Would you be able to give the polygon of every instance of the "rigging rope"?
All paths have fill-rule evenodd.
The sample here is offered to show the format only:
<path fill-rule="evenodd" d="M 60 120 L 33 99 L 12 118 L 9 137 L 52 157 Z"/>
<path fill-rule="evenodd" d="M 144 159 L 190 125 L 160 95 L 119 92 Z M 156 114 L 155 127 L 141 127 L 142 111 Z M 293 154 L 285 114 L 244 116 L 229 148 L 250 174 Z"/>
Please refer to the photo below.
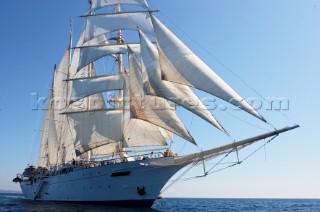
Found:
<path fill-rule="evenodd" d="M 237 117 L 230 113 L 226 111 L 224 111 L 225 113 L 234 118 L 246 124 L 256 128 L 264 131 L 269 132 L 269 130 L 258 126 L 250 123 L 238 117 Z"/>
<path fill-rule="evenodd" d="M 169 183 L 165 188 L 161 190 L 160 194 L 164 193 L 166 191 L 172 186 L 179 180 L 188 172 L 195 166 L 199 163 L 199 160 L 193 163 L 182 173 L 174 180 Z"/>
<path fill-rule="evenodd" d="M 46 111 L 48 111 L 43 109 L 45 108 L 39 108 L 39 105 L 38 105 L 40 98 L 39 100 L 37 96 L 36 105 L 37 103 L 37 112 L 41 111 L 40 112 L 40 114 L 37 118 L 37 120 L 35 126 L 36 128 L 33 133 L 32 140 L 29 150 L 28 155 L 27 153 L 28 160 L 27 160 L 30 164 L 34 164 L 38 161 L 37 160 L 36 156 L 40 157 L 40 152 L 41 150 L 39 149 L 38 153 L 35 153 L 37 147 L 40 146 L 41 149 L 41 137 L 43 133 L 43 128 L 46 117 Z M 45 84 L 50 86 L 44 86 L 50 89 L 45 89 L 43 92 L 43 96 L 49 96 L 48 94 L 51 93 L 52 76 L 50 76 Z M 47 100 L 49 105 L 50 101 L 50 100 L 47 99 L 46 102 Z M 37 130 L 40 128 L 38 128 L 40 125 L 41 129 L 42 130 Z M 42 97 L 42 96 L 40 97 L 41 99 Z"/>
<path fill-rule="evenodd" d="M 194 167 L 201 161 L 204 159 L 202 157 L 190 165 L 190 167 L 181 174 L 175 179 L 171 181 L 170 182 L 161 192 L 162 193 L 164 193 L 166 191 L 176 183 L 179 181 L 179 182 L 183 182 L 196 179 L 199 178 L 205 177 L 212 174 L 216 173 L 241 164 L 256 153 L 263 148 L 277 137 L 279 135 L 275 135 L 275 136 L 271 138 L 261 146 L 257 148 L 257 149 L 240 161 L 239 159 L 239 157 L 237 162 L 232 162 L 231 165 L 215 170 L 214 169 L 219 165 L 224 164 L 228 164 L 226 163 L 222 163 L 222 161 L 226 159 L 233 151 L 234 153 L 234 149 L 229 152 L 214 165 L 214 166 L 204 173 L 204 175 L 191 177 L 182 179 L 182 177 Z"/>

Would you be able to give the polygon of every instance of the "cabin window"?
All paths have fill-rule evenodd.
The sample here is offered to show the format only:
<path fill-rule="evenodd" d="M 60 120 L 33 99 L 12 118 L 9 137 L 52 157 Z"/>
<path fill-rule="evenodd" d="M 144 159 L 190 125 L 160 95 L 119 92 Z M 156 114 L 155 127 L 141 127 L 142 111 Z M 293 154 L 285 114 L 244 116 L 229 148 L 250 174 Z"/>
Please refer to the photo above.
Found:
<path fill-rule="evenodd" d="M 116 172 L 112 173 L 111 177 L 115 177 L 126 176 L 130 175 L 131 172 L 130 171 L 126 171 L 124 172 Z"/>

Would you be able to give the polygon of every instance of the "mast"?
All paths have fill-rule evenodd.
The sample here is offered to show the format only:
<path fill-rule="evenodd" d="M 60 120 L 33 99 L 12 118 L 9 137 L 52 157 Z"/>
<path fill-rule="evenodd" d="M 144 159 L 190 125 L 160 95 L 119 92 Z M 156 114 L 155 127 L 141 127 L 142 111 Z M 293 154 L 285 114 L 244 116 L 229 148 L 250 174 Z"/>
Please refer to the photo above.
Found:
<path fill-rule="evenodd" d="M 70 64 L 71 66 L 72 53 L 71 48 L 72 50 L 73 40 L 73 25 L 72 27 L 73 23 L 73 21 L 74 20 L 70 19 L 70 32 L 69 30 L 70 35 L 69 52 L 70 60 Z M 69 76 L 68 77 L 69 79 Z"/>
<path fill-rule="evenodd" d="M 122 74 L 123 72 L 123 59 L 122 54 L 119 54 L 117 60 L 118 58 L 118 68 L 119 74 Z M 119 92 L 118 103 L 119 107 L 122 107 L 124 103 L 124 95 L 123 90 L 120 90 Z M 123 140 L 120 140 L 118 150 L 119 148 L 119 155 L 121 159 L 122 157 L 123 159 L 124 155 L 123 149 L 124 151 L 123 144 Z M 118 31 L 117 42 L 118 44 L 122 44 L 123 43 L 122 32 L 121 30 Z M 121 13 L 121 4 L 117 4 L 117 13 Z"/>
<path fill-rule="evenodd" d="M 90 105 L 90 96 L 88 96 L 87 99 L 87 108 L 89 112 L 91 110 Z M 92 69 L 92 63 L 90 63 L 89 66 L 88 73 L 88 77 L 91 77 L 92 73 L 91 75 Z M 91 150 L 87 152 L 87 160 L 90 161 L 91 159 L 92 152 Z"/>
<path fill-rule="evenodd" d="M 119 54 L 117 60 L 118 58 L 118 66 L 119 74 L 122 74 L 123 72 L 123 59 L 122 54 Z M 118 44 L 122 44 L 123 43 L 122 32 L 120 29 L 118 32 L 117 42 Z M 120 90 L 119 93 L 119 107 L 122 107 L 123 103 L 123 90 Z M 121 5 L 119 4 L 117 4 L 117 12 L 120 13 L 121 11 Z"/>

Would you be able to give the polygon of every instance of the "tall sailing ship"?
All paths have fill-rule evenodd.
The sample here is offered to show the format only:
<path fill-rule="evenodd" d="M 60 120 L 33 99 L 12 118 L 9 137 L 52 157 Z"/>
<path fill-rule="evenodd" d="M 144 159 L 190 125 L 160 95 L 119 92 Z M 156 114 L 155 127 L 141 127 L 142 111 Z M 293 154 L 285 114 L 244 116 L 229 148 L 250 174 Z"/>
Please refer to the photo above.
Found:
<path fill-rule="evenodd" d="M 176 106 L 182 107 L 203 119 L 228 136 L 228 133 L 203 104 L 191 88 L 200 90 L 226 101 L 262 121 L 267 121 L 166 27 L 155 15 L 157 11 L 150 10 L 146 0 L 90 0 L 90 12 L 82 16 L 86 21 L 85 28 L 76 46 L 72 46 L 72 31 L 70 35 L 70 45 L 63 57 L 59 66 L 55 68 L 50 98 L 43 128 L 38 166 L 29 166 L 15 178 L 13 182 L 19 182 L 25 198 L 33 200 L 82 202 L 143 207 L 151 207 L 163 188 L 172 176 L 184 167 L 190 165 L 194 166 L 232 152 L 236 152 L 260 140 L 273 137 L 298 127 L 297 125 L 280 129 L 215 148 L 179 157 L 169 148 L 174 134 L 194 145 L 198 145 L 176 113 Z M 118 67 L 117 73 L 101 76 L 97 75 L 96 62 L 106 57 L 113 58 Z M 124 35 L 128 32 L 135 34 L 136 42 L 127 42 Z M 106 101 L 104 92 L 116 93 L 115 97 Z M 134 11 L 122 9 L 135 7 Z"/>

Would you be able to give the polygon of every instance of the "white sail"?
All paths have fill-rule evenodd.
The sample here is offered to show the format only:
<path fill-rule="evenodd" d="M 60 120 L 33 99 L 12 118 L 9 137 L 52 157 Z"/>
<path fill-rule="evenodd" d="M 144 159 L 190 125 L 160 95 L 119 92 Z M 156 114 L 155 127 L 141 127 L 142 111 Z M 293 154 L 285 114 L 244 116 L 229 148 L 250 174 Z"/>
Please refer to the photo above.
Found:
<path fill-rule="evenodd" d="M 89 64 L 77 72 L 77 68 L 80 60 L 80 50 L 79 48 L 75 48 L 73 54 L 69 72 L 69 75 L 71 79 L 83 78 L 94 77 L 96 76 L 96 72 L 94 64 Z M 71 105 L 69 105 L 69 109 L 71 109 L 71 111 L 95 109 L 96 110 L 105 108 L 105 103 L 103 97 L 101 93 L 98 93 L 93 95 L 88 98 L 81 99 L 75 102 Z M 102 36 L 100 36 L 96 39 L 91 40 L 89 44 L 85 43 L 89 45 L 94 45 L 103 43 L 108 42 L 103 34 Z M 84 33 L 83 33 L 80 38 L 78 42 L 77 46 L 80 46 L 83 42 L 84 37 Z M 68 87 L 69 91 L 72 91 L 72 81 L 69 81 L 69 85 Z M 68 97 L 68 102 L 70 102 L 72 92 L 69 92 Z"/>
<path fill-rule="evenodd" d="M 75 49 L 80 49 L 80 61 L 77 70 L 79 70 L 91 63 L 101 58 L 112 55 L 117 54 L 126 54 L 128 51 L 128 46 L 130 46 L 130 47 L 135 54 L 140 54 L 140 45 L 138 44 L 120 44 L 118 45 L 93 46 L 90 46 L 78 48 Z"/>
<path fill-rule="evenodd" d="M 148 122 L 154 124 L 175 134 L 195 144 L 194 140 L 181 121 L 176 114 L 174 108 L 172 108 L 166 100 L 160 97 L 144 95 L 143 84 L 140 64 L 134 55 L 129 55 L 130 73 L 130 77 L 131 99 L 131 110 L 134 115 L 134 117 Z"/>
<path fill-rule="evenodd" d="M 156 34 L 157 40 L 159 47 L 169 60 L 175 67 L 184 78 L 193 86 L 198 89 L 206 92 L 216 96 L 238 107 L 256 117 L 262 120 L 264 120 L 262 116 L 256 111 L 225 82 L 210 68 L 199 58 L 181 41 L 155 17 L 151 15 L 154 28 Z"/>
<path fill-rule="evenodd" d="M 168 140 L 173 141 L 173 136 L 175 135 L 171 132 L 160 127 L 159 126 L 159 130 L 164 138 Z"/>
<path fill-rule="evenodd" d="M 212 115 L 203 104 L 189 87 L 184 85 L 179 84 L 166 81 L 163 81 L 158 85 L 157 90 L 157 95 L 163 96 L 165 98 L 183 107 L 193 113 L 197 115 L 220 130 L 225 133 L 227 133 L 223 127 L 221 125 Z"/>
<path fill-rule="evenodd" d="M 77 62 L 73 62 L 77 64 L 76 70 L 72 63 L 71 65 L 72 73 L 73 71 L 74 70 L 78 71 L 82 68 L 91 63 L 95 61 L 95 60 L 90 61 L 83 65 L 82 65 L 80 69 L 79 67 L 83 62 L 84 59 L 82 58 L 88 59 L 86 58 L 91 58 L 90 54 L 94 54 L 94 51 L 90 51 L 92 50 L 89 48 L 85 48 L 88 47 L 93 46 L 108 45 L 109 43 L 105 36 L 106 35 L 101 35 L 95 38 L 84 43 L 83 44 L 84 40 L 85 33 L 83 32 L 80 38 L 76 48 L 73 49 L 75 49 L 74 54 L 76 61 Z M 116 56 L 114 55 L 110 55 L 114 57 Z M 75 75 L 70 75 L 72 76 L 71 78 Z"/>
<path fill-rule="evenodd" d="M 106 108 L 104 100 L 102 93 L 97 93 L 87 97 L 74 102 L 70 105 L 69 106 L 68 111 L 77 111 L 90 110 L 94 110 L 105 109 Z M 96 73 L 95 69 L 94 64 L 89 64 L 91 65 L 87 66 L 79 71 L 75 76 L 75 77 L 82 78 L 96 77 Z M 73 82 L 69 81 L 70 85 L 71 83 L 70 91 L 72 91 Z M 72 98 L 72 94 L 71 93 L 69 100 L 71 103 L 70 99 Z"/>
<path fill-rule="evenodd" d="M 69 78 L 78 78 L 75 76 L 77 73 L 77 69 L 79 64 L 80 56 L 80 50 L 79 48 L 75 48 L 72 56 L 69 72 Z M 77 44 L 77 46 L 83 45 L 82 44 L 84 40 L 84 33 L 82 33 Z"/>
<path fill-rule="evenodd" d="M 87 111 L 83 112 L 67 113 L 71 127 L 73 130 L 72 135 L 75 142 L 75 147 L 77 155 L 79 155 L 83 153 L 98 147 L 112 143 L 118 142 L 122 139 L 123 125 L 123 120 L 122 110 L 107 110 L 105 111 Z"/>
<path fill-rule="evenodd" d="M 55 74 L 53 86 L 53 90 L 54 102 L 53 106 L 54 112 L 54 120 L 55 122 L 57 139 L 59 144 L 58 153 L 59 157 L 57 163 L 62 164 L 71 160 L 75 157 L 74 147 L 72 141 L 71 133 L 69 129 L 67 117 L 61 114 L 63 112 L 67 109 L 68 91 L 69 86 L 67 81 L 69 73 L 70 57 L 70 48 L 65 53 Z"/>
<path fill-rule="evenodd" d="M 118 143 L 111 143 L 109 144 L 95 148 L 91 150 L 93 156 L 94 155 L 106 155 L 116 153 L 119 148 L 119 147 Z"/>
<path fill-rule="evenodd" d="M 130 119 L 130 120 L 126 125 L 124 131 L 124 147 L 136 147 L 155 146 L 166 146 L 167 144 L 164 137 L 157 126 L 154 125 L 139 119 Z"/>
<path fill-rule="evenodd" d="M 139 31 L 140 35 L 141 43 L 141 50 L 143 69 L 147 73 L 150 84 L 155 95 L 159 96 L 174 102 L 179 105 L 192 112 L 199 116 L 220 130 L 226 133 L 226 132 L 216 119 L 212 115 L 188 86 L 184 85 L 161 80 L 161 71 L 159 62 L 159 58 L 157 50 L 148 39 L 143 32 Z"/>
<path fill-rule="evenodd" d="M 57 116 L 62 111 L 66 109 L 67 103 L 68 82 L 66 80 L 68 79 L 68 75 L 70 59 L 70 50 L 68 49 L 65 53 L 56 72 L 54 79 L 53 89 L 54 91 L 54 103 L 55 115 Z M 60 133 L 57 130 L 58 134 Z"/>
<path fill-rule="evenodd" d="M 109 75 L 111 76 L 106 76 L 96 77 L 85 79 L 77 79 L 73 80 L 72 93 L 71 97 L 70 102 L 71 103 L 75 102 L 81 99 L 97 93 L 114 90 L 119 90 L 123 89 L 124 85 L 124 80 L 125 76 L 123 75 Z"/>
<path fill-rule="evenodd" d="M 74 48 L 74 52 L 72 58 L 69 73 L 69 78 L 78 78 L 80 77 L 76 76 L 77 72 L 77 70 L 79 71 L 78 67 L 81 60 L 80 57 L 81 54 L 86 55 L 87 47 L 91 46 L 104 45 L 108 44 L 108 42 L 104 34 L 95 38 L 85 43 L 84 44 L 84 39 L 85 33 L 83 32 L 80 37 L 78 42 L 77 45 L 78 48 Z M 87 65 L 91 64 L 90 63 L 90 62 L 86 64 Z M 79 48 L 82 47 L 84 48 Z"/>
<path fill-rule="evenodd" d="M 181 75 L 167 58 L 160 48 L 159 49 L 159 56 L 160 66 L 162 73 L 162 79 L 167 81 L 174 82 L 180 84 L 186 85 L 190 87 L 192 87 L 192 85 Z"/>
<path fill-rule="evenodd" d="M 105 7 L 118 4 L 128 4 L 137 5 L 146 8 L 148 8 L 148 4 L 147 4 L 146 0 L 91 0 L 91 11 L 95 11 L 104 7 Z"/>
<path fill-rule="evenodd" d="M 84 31 L 83 33 L 80 40 L 82 40 L 82 43 L 78 43 L 78 47 L 92 46 L 105 45 L 109 44 L 109 43 L 106 37 L 104 36 L 106 35 L 101 35 L 84 43 L 83 44 L 84 38 L 84 33 L 85 35 Z"/>
<path fill-rule="evenodd" d="M 49 101 L 43 128 L 42 135 L 40 150 L 38 165 L 42 167 L 48 167 L 57 163 L 58 159 L 58 154 L 57 154 L 59 146 L 59 145 L 56 132 L 56 128 L 55 124 L 54 117 L 53 105 L 52 96 L 51 96 Z"/>
<path fill-rule="evenodd" d="M 94 38 L 101 35 L 118 30 L 135 30 L 139 29 L 146 33 L 151 35 L 155 35 L 154 32 L 149 13 L 147 12 L 138 12 L 136 13 L 128 13 L 110 14 L 106 15 L 88 16 L 87 21 L 85 33 L 85 42 Z"/>

